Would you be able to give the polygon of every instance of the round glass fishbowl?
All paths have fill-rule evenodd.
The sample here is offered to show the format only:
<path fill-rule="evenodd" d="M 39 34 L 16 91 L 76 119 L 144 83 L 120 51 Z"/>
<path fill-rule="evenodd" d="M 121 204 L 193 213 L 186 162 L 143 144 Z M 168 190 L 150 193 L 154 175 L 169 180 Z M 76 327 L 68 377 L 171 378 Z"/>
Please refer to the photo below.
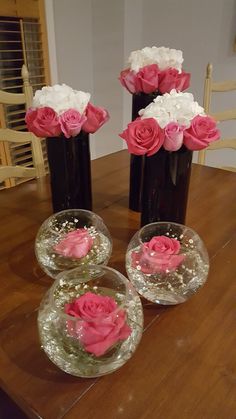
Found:
<path fill-rule="evenodd" d="M 106 265 L 111 255 L 112 249 L 112 240 L 110 234 L 101 217 L 90 211 L 79 209 L 71 209 L 59 212 L 46 219 L 40 228 L 36 236 L 35 247 L 36 256 L 41 267 L 48 275 L 54 278 L 62 271 L 69 270 L 79 266 L 84 266 L 89 264 Z"/>
<path fill-rule="evenodd" d="M 38 315 L 38 325 L 41 343 L 42 347 L 51 361 L 64 371 L 72 375 L 80 377 L 95 377 L 111 373 L 125 364 L 135 351 L 142 335 L 143 325 L 143 316 L 142 305 L 139 297 L 132 285 L 124 276 L 117 271 L 108 267 L 91 265 L 83 268 L 76 268 L 72 270 L 60 273 L 58 277 L 46 294 L 41 303 Z"/>
<path fill-rule="evenodd" d="M 195 231 L 183 225 L 170 222 L 156 222 L 145 226 L 138 231 L 133 237 L 129 243 L 126 255 L 126 268 L 128 276 L 138 293 L 150 301 L 161 304 L 168 305 L 183 303 L 195 293 L 206 281 L 209 269 L 209 260 L 207 251 L 204 244 L 201 239 Z"/>

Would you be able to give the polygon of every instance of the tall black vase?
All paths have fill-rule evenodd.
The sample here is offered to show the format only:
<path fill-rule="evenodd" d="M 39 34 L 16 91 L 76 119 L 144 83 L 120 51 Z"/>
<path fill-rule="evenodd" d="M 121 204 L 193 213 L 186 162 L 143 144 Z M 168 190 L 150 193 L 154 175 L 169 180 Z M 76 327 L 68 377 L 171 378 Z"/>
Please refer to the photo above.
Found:
<path fill-rule="evenodd" d="M 138 156 L 131 154 L 130 161 L 130 177 L 129 200 L 129 208 L 134 211 L 141 212 L 141 200 L 142 186 L 143 176 L 144 156 Z M 132 121 L 136 119 L 139 116 L 138 111 L 144 108 L 148 105 L 159 95 L 158 91 L 148 94 L 141 92 L 133 95 L 132 100 Z"/>
<path fill-rule="evenodd" d="M 170 221 L 184 224 L 185 222 L 189 184 L 191 172 L 192 152 L 183 145 L 179 151 L 172 152 L 167 151 L 162 148 L 155 154 L 149 157 L 145 156 L 142 195 L 142 203 L 141 226 L 154 222 L 161 221 Z"/>
<path fill-rule="evenodd" d="M 91 164 L 90 157 L 89 134 L 82 131 L 75 137 L 66 138 L 64 137 L 52 137 L 46 139 L 48 159 L 50 171 L 53 211 L 56 212 L 67 209 L 78 208 L 92 210 L 91 175 Z"/>

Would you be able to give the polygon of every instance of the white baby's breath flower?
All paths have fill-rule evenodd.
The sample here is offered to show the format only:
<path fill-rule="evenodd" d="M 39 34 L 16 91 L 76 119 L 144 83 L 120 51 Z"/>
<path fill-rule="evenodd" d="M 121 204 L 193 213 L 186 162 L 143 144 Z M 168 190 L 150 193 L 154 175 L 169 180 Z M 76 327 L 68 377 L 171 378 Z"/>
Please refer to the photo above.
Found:
<path fill-rule="evenodd" d="M 60 85 L 56 84 L 57 85 L 44 87 L 40 90 L 36 90 L 33 100 L 33 107 L 37 108 L 40 107 L 51 107 L 59 115 L 68 110 L 69 109 L 74 109 L 78 110 L 82 115 L 90 99 L 91 94 L 80 91 L 73 90 L 73 89 L 65 84 Z"/>
<path fill-rule="evenodd" d="M 130 56 L 128 61 L 130 65 L 130 68 L 136 72 L 141 68 L 147 65 L 153 64 L 157 64 L 161 70 L 169 68 L 176 68 L 180 73 L 182 69 L 183 55 L 181 50 L 172 49 L 163 47 L 158 48 L 154 46 L 152 47 L 146 47 L 142 49 L 131 52 Z"/>
<path fill-rule="evenodd" d="M 181 125 L 183 125 L 188 128 L 190 125 L 193 118 L 198 115 L 205 115 L 204 109 L 195 101 L 193 95 L 190 93 L 177 92 L 174 88 L 170 93 L 167 93 L 162 96 L 158 96 L 155 100 L 144 109 L 142 109 L 139 113 L 142 119 L 149 118 L 155 118 L 162 129 L 170 122 L 177 122 Z"/>

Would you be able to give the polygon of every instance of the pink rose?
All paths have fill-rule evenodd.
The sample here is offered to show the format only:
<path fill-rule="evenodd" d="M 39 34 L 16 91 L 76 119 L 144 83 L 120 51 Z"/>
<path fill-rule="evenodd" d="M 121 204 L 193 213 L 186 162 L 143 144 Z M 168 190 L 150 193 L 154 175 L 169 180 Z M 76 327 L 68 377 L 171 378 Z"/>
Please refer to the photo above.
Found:
<path fill-rule="evenodd" d="M 65 312 L 69 315 L 78 318 L 78 322 L 69 321 L 67 323 L 69 332 L 72 336 L 78 338 L 86 351 L 98 356 L 102 355 L 115 344 L 129 337 L 131 333 L 131 329 L 126 322 L 126 315 L 125 311 L 119 308 L 116 302 L 112 297 L 99 295 L 89 292 L 87 292 L 75 300 L 71 303 L 65 305 Z"/>
<path fill-rule="evenodd" d="M 160 71 L 158 65 L 156 64 L 151 64 L 153 65 L 148 65 L 140 69 L 136 75 L 136 80 L 135 84 L 136 88 L 136 92 L 152 93 L 156 91 L 158 89 L 159 81 L 159 75 Z"/>
<path fill-rule="evenodd" d="M 80 114 L 77 110 L 73 109 L 69 109 L 59 116 L 59 120 L 61 128 L 62 131 L 66 138 L 74 137 L 80 133 L 82 125 L 83 125 L 86 120 L 85 116 Z"/>
<path fill-rule="evenodd" d="M 185 128 L 184 126 L 180 126 L 177 122 L 172 122 L 168 124 L 167 124 L 165 128 L 164 127 L 165 137 L 163 146 L 165 150 L 172 151 L 176 151 L 181 148 L 181 147 L 183 143 L 183 132 Z"/>
<path fill-rule="evenodd" d="M 201 150 L 207 147 L 210 143 L 219 139 L 220 137 L 220 133 L 216 126 L 216 122 L 212 117 L 208 116 L 203 116 L 197 115 L 191 122 L 191 127 L 184 131 L 184 143 L 187 148 L 191 150 Z"/>
<path fill-rule="evenodd" d="M 119 79 L 122 85 L 131 93 L 136 93 L 136 86 L 135 84 L 136 80 L 136 76 L 135 72 L 129 69 L 124 69 L 126 70 L 121 71 Z"/>
<path fill-rule="evenodd" d="M 142 119 L 139 118 L 134 121 L 128 124 L 127 129 L 119 136 L 127 142 L 129 152 L 138 155 L 142 155 L 147 154 L 148 157 L 154 154 L 160 149 L 163 144 L 164 140 L 164 131 L 160 127 L 154 118 L 150 118 Z"/>
<path fill-rule="evenodd" d="M 176 89 L 177 91 L 181 91 L 185 90 L 189 87 L 190 81 L 190 73 L 185 73 L 183 70 L 180 74 L 177 69 L 173 68 L 168 68 L 168 69 L 161 71 L 159 75 L 159 85 L 158 89 L 160 93 L 164 94 L 165 93 L 169 93 L 172 89 Z"/>
<path fill-rule="evenodd" d="M 48 107 L 44 107 L 35 109 L 32 108 L 28 109 L 26 113 L 25 120 L 29 131 L 34 133 L 37 137 L 55 137 L 61 135 L 61 130 L 58 118 L 56 112 L 52 108 Z"/>
<path fill-rule="evenodd" d="M 93 239 L 86 229 L 82 228 L 70 232 L 66 234 L 62 240 L 57 243 L 54 247 L 55 252 L 65 257 L 76 258 L 81 258 L 86 256 L 90 250 L 93 244 Z"/>
<path fill-rule="evenodd" d="M 85 122 L 82 127 L 83 131 L 87 132 L 88 133 L 94 133 L 109 119 L 109 115 L 107 111 L 104 108 L 100 107 L 96 107 L 90 103 L 88 103 L 85 114 L 87 118 Z"/>
<path fill-rule="evenodd" d="M 177 91 L 183 91 L 187 89 L 189 87 L 190 83 L 191 74 L 183 71 L 179 74 L 178 78 L 178 82 L 176 88 Z"/>
<path fill-rule="evenodd" d="M 174 270 L 180 265 L 186 256 L 179 254 L 180 250 L 180 242 L 176 239 L 171 238 L 164 236 L 154 236 L 149 242 L 145 242 L 142 246 L 139 252 L 132 252 L 131 259 L 132 257 L 132 265 L 134 268 L 141 267 L 141 271 L 146 274 L 153 274 L 161 272 L 170 271 Z"/>

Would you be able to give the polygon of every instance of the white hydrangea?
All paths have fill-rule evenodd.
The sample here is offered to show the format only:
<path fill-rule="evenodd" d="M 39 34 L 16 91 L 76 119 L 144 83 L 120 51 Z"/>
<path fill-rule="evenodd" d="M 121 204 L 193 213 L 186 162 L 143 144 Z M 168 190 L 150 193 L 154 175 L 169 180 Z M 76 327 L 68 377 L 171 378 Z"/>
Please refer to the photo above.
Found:
<path fill-rule="evenodd" d="M 181 50 L 172 49 L 164 47 L 158 47 L 152 46 L 154 47 L 146 47 L 142 49 L 131 52 L 130 56 L 128 61 L 130 65 L 130 68 L 136 72 L 141 68 L 147 65 L 153 64 L 157 64 L 159 66 L 160 70 L 164 70 L 168 68 L 176 68 L 180 72 L 182 71 L 183 55 Z"/>
<path fill-rule="evenodd" d="M 69 109 L 75 109 L 82 114 L 87 106 L 91 95 L 82 91 L 78 91 L 74 90 L 70 87 L 65 84 L 59 85 L 57 84 L 53 86 L 46 86 L 41 89 L 36 91 L 33 100 L 33 107 L 37 108 L 40 107 L 51 107 L 57 114 L 61 114 Z"/>
<path fill-rule="evenodd" d="M 198 115 L 205 115 L 204 109 L 195 101 L 193 95 L 190 93 L 177 92 L 174 88 L 170 93 L 167 93 L 162 96 L 158 96 L 155 100 L 144 109 L 140 110 L 139 113 L 142 119 L 148 118 L 152 118 L 156 119 L 161 128 L 164 128 L 168 123 L 173 122 L 177 122 L 182 125 L 189 127 L 193 118 Z"/>

